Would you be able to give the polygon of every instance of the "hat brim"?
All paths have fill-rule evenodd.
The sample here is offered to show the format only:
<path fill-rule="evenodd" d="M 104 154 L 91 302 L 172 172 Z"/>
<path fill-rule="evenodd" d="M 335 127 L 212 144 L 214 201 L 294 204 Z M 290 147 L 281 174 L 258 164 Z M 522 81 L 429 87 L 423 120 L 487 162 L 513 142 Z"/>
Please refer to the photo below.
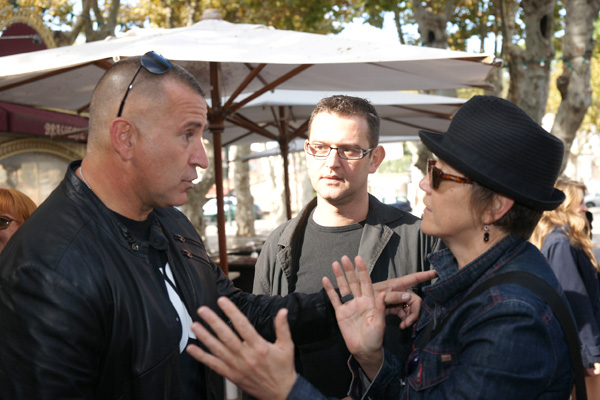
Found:
<path fill-rule="evenodd" d="M 556 209 L 564 200 L 565 196 L 563 192 L 555 188 L 549 199 L 527 197 L 517 192 L 510 187 L 500 183 L 483 174 L 466 163 L 464 158 L 444 147 L 443 140 L 443 134 L 419 130 L 419 135 L 422 141 L 429 150 L 445 162 L 479 184 L 488 188 L 493 191 L 506 196 L 512 199 L 516 202 L 537 210 L 543 211 Z"/>

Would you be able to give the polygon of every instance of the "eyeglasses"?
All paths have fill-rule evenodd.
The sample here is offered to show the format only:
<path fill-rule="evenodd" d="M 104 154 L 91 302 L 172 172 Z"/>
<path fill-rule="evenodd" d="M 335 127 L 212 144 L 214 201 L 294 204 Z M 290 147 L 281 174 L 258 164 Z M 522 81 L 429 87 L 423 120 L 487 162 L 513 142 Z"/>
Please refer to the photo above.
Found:
<path fill-rule="evenodd" d="M 0 217 L 0 230 L 4 230 L 8 228 L 11 222 L 15 220 L 5 217 Z"/>
<path fill-rule="evenodd" d="M 141 69 L 143 67 L 149 72 L 156 75 L 160 75 L 164 74 L 169 71 L 172 67 L 171 62 L 159 54 L 153 51 L 145 53 L 141 58 L 140 65 L 134 75 L 129 85 L 128 86 L 122 101 L 121 102 L 117 116 L 117 117 L 121 117 L 122 113 L 125 103 L 127 97 L 132 87 L 133 83 Z"/>
<path fill-rule="evenodd" d="M 307 140 L 305 143 L 305 152 L 310 155 L 320 160 L 326 159 L 329 155 L 332 149 L 337 150 L 337 153 L 340 158 L 348 160 L 358 160 L 364 158 L 366 154 L 372 151 L 376 147 L 372 147 L 368 149 L 364 149 L 356 147 L 333 147 L 322 144 L 316 143 L 309 143 Z"/>
<path fill-rule="evenodd" d="M 449 174 L 445 174 L 439 169 L 435 167 L 437 160 L 428 159 L 427 164 L 427 171 L 430 176 L 431 187 L 434 189 L 438 188 L 442 180 L 447 180 L 463 184 L 471 184 L 474 182 L 467 178 Z"/>

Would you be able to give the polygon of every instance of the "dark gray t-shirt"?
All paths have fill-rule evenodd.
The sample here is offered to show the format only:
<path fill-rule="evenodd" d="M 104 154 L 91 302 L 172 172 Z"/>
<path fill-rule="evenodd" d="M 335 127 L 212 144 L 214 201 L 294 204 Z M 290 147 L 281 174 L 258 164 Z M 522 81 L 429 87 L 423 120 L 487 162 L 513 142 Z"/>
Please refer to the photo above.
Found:
<path fill-rule="evenodd" d="M 319 225 L 312 219 L 312 214 L 308 221 L 303 242 L 299 265 L 298 278 L 295 291 L 302 293 L 311 293 L 319 291 L 323 288 L 321 281 L 324 276 L 328 277 L 334 286 L 338 287 L 331 266 L 333 261 L 340 261 L 342 256 L 346 254 L 352 261 L 358 253 L 359 246 L 365 222 L 338 227 L 325 227 Z"/>

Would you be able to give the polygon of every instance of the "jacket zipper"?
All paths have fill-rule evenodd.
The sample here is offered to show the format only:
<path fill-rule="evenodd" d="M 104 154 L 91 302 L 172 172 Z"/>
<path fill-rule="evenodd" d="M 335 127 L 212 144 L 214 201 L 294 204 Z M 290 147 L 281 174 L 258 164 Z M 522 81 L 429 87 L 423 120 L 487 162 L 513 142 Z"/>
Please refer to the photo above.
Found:
<path fill-rule="evenodd" d="M 174 239 L 182 243 L 190 243 L 195 245 L 199 247 L 204 251 L 205 251 L 205 249 L 204 245 L 200 242 L 196 240 L 184 237 L 182 235 L 178 234 L 173 234 Z"/>

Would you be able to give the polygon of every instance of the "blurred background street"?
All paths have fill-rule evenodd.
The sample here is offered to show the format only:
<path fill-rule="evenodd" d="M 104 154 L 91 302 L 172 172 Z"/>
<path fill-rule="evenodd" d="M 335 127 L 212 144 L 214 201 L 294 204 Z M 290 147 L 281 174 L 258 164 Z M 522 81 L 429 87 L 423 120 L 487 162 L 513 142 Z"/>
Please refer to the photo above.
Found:
<path fill-rule="evenodd" d="M 253 237 L 236 237 L 236 226 L 235 221 L 228 221 L 226 225 L 227 247 L 235 253 L 237 248 L 242 254 L 237 255 L 233 254 L 228 257 L 230 273 L 236 285 L 246 291 L 251 291 L 254 272 L 253 271 L 253 264 L 258 256 L 262 245 L 268 236 L 277 226 L 274 216 L 266 213 L 261 220 L 255 220 L 255 227 L 256 235 Z M 590 210 L 594 216 L 592 228 L 592 238 L 595 245 L 594 251 L 598 259 L 600 259 L 600 207 L 592 207 Z M 218 251 L 217 227 L 215 223 L 208 223 L 206 230 L 206 244 L 210 254 L 216 258 Z"/>
<path fill-rule="evenodd" d="M 593 207 L 589 209 L 593 214 L 594 216 L 592 227 L 592 238 L 595 246 L 594 253 L 596 254 L 596 258 L 600 261 L 600 207 Z"/>

